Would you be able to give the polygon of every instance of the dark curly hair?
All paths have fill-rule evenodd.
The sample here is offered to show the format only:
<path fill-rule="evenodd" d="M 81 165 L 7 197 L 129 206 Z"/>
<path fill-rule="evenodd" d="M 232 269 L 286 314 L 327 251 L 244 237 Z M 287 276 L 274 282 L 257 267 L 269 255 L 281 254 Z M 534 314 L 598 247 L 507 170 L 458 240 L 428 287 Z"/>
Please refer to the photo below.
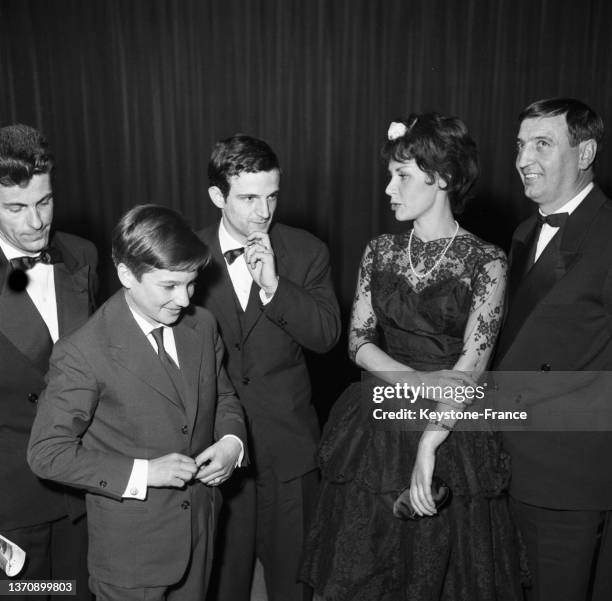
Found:
<path fill-rule="evenodd" d="M 412 114 L 406 119 L 397 119 L 393 121 L 406 125 L 406 132 L 402 135 L 386 142 L 381 151 L 382 157 L 387 163 L 391 161 L 404 162 L 414 160 L 419 168 L 429 176 L 429 183 L 433 183 L 436 174 L 444 180 L 453 213 L 458 214 L 462 212 L 469 193 L 478 176 L 478 160 L 476 144 L 469 134 L 466 126 L 459 118 L 433 113 Z"/>
<path fill-rule="evenodd" d="M 49 152 L 46 139 L 39 131 L 27 125 L 21 124 L 15 124 L 0 128 L 0 185 L 8 187 L 17 185 L 22 186 L 27 185 L 34 175 L 50 173 L 53 167 L 53 158 Z"/>
<path fill-rule="evenodd" d="M 280 173 L 280 166 L 277 156 L 268 144 L 263 140 L 242 134 L 237 134 L 214 144 L 208 166 L 209 185 L 218 187 L 225 198 L 230 190 L 229 178 L 244 172 L 255 173 L 263 171 L 267 172 L 277 169 Z"/>

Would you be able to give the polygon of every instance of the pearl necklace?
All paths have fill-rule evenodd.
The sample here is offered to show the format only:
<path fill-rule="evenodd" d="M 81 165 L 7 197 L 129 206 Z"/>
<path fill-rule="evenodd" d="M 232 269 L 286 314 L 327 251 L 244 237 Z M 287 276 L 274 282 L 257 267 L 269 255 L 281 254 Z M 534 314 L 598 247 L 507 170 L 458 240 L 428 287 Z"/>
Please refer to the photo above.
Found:
<path fill-rule="evenodd" d="M 459 223 L 455 220 L 454 222 L 456 225 L 455 231 L 452 237 L 432 267 L 427 271 L 421 274 L 417 273 L 415 269 L 412 261 L 411 250 L 412 241 L 414 232 L 414 226 L 410 233 L 408 249 L 408 257 L 411 270 L 415 277 L 419 279 L 424 278 L 432 273 L 439 265 L 449 249 L 456 237 L 459 229 Z"/>

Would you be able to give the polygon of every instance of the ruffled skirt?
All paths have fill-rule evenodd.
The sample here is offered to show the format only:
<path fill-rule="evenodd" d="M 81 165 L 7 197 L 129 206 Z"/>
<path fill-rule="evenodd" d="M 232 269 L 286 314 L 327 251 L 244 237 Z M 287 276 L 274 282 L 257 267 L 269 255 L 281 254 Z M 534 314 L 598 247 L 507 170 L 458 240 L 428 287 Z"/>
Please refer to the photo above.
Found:
<path fill-rule="evenodd" d="M 352 384 L 336 402 L 324 431 L 319 456 L 322 478 L 320 497 L 306 538 L 302 577 L 327 601 L 518 601 L 522 600 L 520 547 L 517 532 L 509 511 L 506 491 L 509 477 L 509 457 L 502 451 L 499 434 L 487 432 L 453 432 L 438 450 L 435 473 L 452 489 L 451 501 L 434 517 L 404 522 L 393 517 L 392 506 L 399 491 L 408 486 L 421 431 L 382 431 L 374 428 L 361 409 L 360 384 Z"/>

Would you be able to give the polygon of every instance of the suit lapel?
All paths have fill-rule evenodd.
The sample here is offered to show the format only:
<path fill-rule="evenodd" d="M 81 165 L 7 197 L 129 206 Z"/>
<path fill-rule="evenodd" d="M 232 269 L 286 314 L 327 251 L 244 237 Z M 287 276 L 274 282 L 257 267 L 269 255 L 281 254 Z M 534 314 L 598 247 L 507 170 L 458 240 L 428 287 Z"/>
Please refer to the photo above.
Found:
<path fill-rule="evenodd" d="M 160 363 L 157 354 L 143 332 L 134 319 L 128 306 L 122 289 L 113 296 L 109 302 L 108 312 L 109 352 L 116 362 L 131 373 L 145 385 L 152 388 L 165 397 L 180 409 L 183 410 L 182 404 L 178 398 L 174 385 Z"/>
<path fill-rule="evenodd" d="M 537 220 L 533 218 L 527 231 L 526 236 L 514 238 L 512 244 L 510 262 L 510 268 L 509 289 L 511 297 L 515 295 L 519 288 L 525 276 L 530 270 L 533 265 L 528 264 L 532 261 L 532 251 L 537 242 L 536 239 L 540 230 L 537 224 Z"/>
<path fill-rule="evenodd" d="M 518 236 L 513 242 L 511 255 L 513 264 L 511 270 L 510 306 L 498 346 L 497 363 L 502 359 L 533 310 L 562 278 L 567 274 L 580 255 L 580 248 L 588 233 L 590 225 L 606 199 L 603 195 L 596 186 L 570 216 L 565 225 L 551 240 L 535 264 L 521 279 L 520 274 L 524 273 L 530 247 L 526 241 L 533 237 L 536 226 L 536 216 L 532 217 L 533 223 L 527 228 L 527 236 Z"/>
<path fill-rule="evenodd" d="M 272 224 L 270 231 L 271 244 L 274 251 L 277 271 L 277 275 L 287 276 L 289 271 L 288 259 L 289 255 L 284 240 L 280 234 L 280 230 Z"/>
<path fill-rule="evenodd" d="M 54 274 L 57 312 L 59 333 L 60 337 L 73 330 L 86 321 L 89 314 L 89 274 L 90 266 L 81 264 L 62 242 L 58 239 L 55 243 L 62 256 L 62 262 L 54 265 Z"/>
<path fill-rule="evenodd" d="M 48 368 L 48 361 L 53 345 L 47 326 L 28 293 L 24 290 L 20 292 L 13 292 L 8 285 L 8 278 L 9 266 L 8 261 L 0 249 L 0 314 L 2 318 L 0 322 L 0 335 L 4 336 L 13 347 L 43 376 Z"/>
<path fill-rule="evenodd" d="M 202 350 L 203 338 L 194 327 L 192 321 L 187 314 L 173 329 L 181 373 L 185 384 L 185 397 L 183 401 L 188 421 L 191 427 L 195 423 L 197 416 L 199 393 L 199 379 L 202 356 Z"/>
<path fill-rule="evenodd" d="M 262 315 L 261 304 L 261 300 L 259 294 L 260 288 L 253 282 L 250 289 L 249 297 L 245 313 L 244 314 L 242 332 L 242 339 L 243 343 L 247 338 L 255 325 Z"/>
<path fill-rule="evenodd" d="M 219 322 L 222 330 L 226 333 L 226 337 L 241 340 L 241 330 L 236 311 L 235 296 L 232 283 L 227 270 L 225 260 L 221 252 L 218 234 L 218 226 L 212 226 L 200 234 L 202 238 L 208 246 L 212 254 L 211 264 L 206 268 L 201 277 L 201 284 L 198 296 L 205 306 L 209 307 Z"/>

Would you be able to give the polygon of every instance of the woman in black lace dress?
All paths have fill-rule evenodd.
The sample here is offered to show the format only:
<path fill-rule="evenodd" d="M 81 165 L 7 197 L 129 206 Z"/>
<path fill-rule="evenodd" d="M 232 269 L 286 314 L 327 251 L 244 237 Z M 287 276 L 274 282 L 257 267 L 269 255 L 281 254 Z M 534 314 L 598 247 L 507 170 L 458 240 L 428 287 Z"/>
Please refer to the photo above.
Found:
<path fill-rule="evenodd" d="M 505 492 L 509 473 L 508 459 L 502 450 L 497 433 L 453 431 L 451 419 L 428 424 L 420 431 L 376 429 L 361 408 L 360 384 L 351 384 L 334 406 L 323 435 L 319 458 L 323 477 L 320 498 L 306 542 L 302 576 L 324 601 L 517 601 L 521 600 L 516 533 L 508 511 Z M 399 382 L 417 385 L 453 387 L 473 386 L 487 366 L 502 318 L 507 264 L 503 251 L 463 229 L 454 219 L 477 175 L 476 147 L 460 119 L 424 113 L 392 124 L 383 152 L 391 178 L 386 191 L 397 220 L 413 223 L 405 234 L 380 236 L 369 242 L 362 259 L 352 313 L 349 341 L 349 355 L 359 366 L 392 384 Z M 394 517 L 391 508 L 400 491 L 410 485 L 409 500 L 421 519 L 402 521 Z M 431 493 L 433 473 L 452 489 L 451 501 L 437 512 Z M 421 399 L 414 405 L 435 408 L 434 402 Z"/>

